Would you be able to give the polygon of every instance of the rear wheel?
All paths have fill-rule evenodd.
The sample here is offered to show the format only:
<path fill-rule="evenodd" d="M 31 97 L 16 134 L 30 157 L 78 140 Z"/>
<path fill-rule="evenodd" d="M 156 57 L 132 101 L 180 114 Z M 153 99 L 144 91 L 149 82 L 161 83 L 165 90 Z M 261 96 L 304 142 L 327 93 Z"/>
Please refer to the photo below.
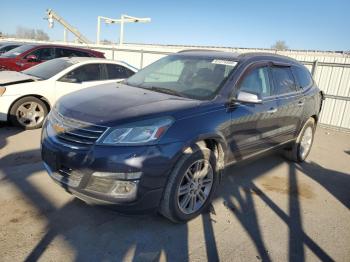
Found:
<path fill-rule="evenodd" d="M 10 114 L 9 119 L 13 125 L 21 127 L 25 129 L 35 129 L 41 127 L 45 118 L 48 113 L 48 109 L 45 103 L 41 100 L 35 97 L 28 96 L 30 97 L 25 97 L 19 100 L 14 103 L 10 110 Z"/>
<path fill-rule="evenodd" d="M 217 186 L 218 180 L 218 173 L 216 170 L 216 159 L 213 152 L 207 148 L 203 147 L 199 147 L 193 153 L 184 155 L 173 170 L 169 178 L 163 197 L 160 208 L 160 213 L 174 222 L 182 222 L 187 221 L 195 217 L 208 207 L 209 204 Z"/>
<path fill-rule="evenodd" d="M 285 156 L 290 160 L 297 162 L 302 162 L 306 159 L 310 152 L 313 143 L 315 130 L 316 126 L 315 121 L 313 118 L 309 118 L 301 130 L 296 140 L 292 145 L 291 149 L 286 150 L 285 152 Z"/>

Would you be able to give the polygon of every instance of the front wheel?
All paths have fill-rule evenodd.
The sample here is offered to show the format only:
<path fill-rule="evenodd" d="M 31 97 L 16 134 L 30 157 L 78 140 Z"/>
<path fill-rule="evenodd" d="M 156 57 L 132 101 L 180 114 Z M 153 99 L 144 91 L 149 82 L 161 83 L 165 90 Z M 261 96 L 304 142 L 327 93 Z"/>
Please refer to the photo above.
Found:
<path fill-rule="evenodd" d="M 295 142 L 293 142 L 292 147 L 291 149 L 285 151 L 285 154 L 287 158 L 295 162 L 301 162 L 305 161 L 311 150 L 312 145 L 313 143 L 316 126 L 315 121 L 313 118 L 309 118 L 304 125 L 299 134 Z"/>
<path fill-rule="evenodd" d="M 20 99 L 14 103 L 10 110 L 10 114 L 9 119 L 13 125 L 21 127 L 25 129 L 35 129 L 41 127 L 45 118 L 48 113 L 48 109 L 45 103 L 41 100 L 35 97 L 28 96 L 30 97 L 25 97 Z"/>
<path fill-rule="evenodd" d="M 163 197 L 160 208 L 160 213 L 174 222 L 185 222 L 195 217 L 208 207 L 209 204 L 217 186 L 218 180 L 218 173 L 216 170 L 216 159 L 213 152 L 207 148 L 203 147 L 199 147 L 196 151 L 190 154 L 185 154 L 180 160 L 170 175 Z"/>

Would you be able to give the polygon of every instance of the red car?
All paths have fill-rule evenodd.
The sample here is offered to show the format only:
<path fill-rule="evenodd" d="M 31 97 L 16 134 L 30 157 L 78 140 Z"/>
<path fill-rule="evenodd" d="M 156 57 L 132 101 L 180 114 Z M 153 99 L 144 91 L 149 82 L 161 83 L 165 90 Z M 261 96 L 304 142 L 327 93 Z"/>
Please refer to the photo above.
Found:
<path fill-rule="evenodd" d="M 73 47 L 54 45 L 29 44 L 20 46 L 5 53 L 0 56 L 0 71 L 3 70 L 21 71 L 43 62 L 56 58 L 65 57 L 92 57 L 105 58 L 103 53 L 89 49 L 85 49 Z"/>

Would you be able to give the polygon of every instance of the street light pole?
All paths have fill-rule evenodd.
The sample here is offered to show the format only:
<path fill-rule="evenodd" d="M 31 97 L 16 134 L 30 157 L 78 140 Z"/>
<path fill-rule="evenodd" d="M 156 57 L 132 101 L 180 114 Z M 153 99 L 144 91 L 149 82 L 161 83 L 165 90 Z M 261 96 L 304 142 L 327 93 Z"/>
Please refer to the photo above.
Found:
<path fill-rule="evenodd" d="M 121 46 L 123 45 L 124 35 L 124 15 L 122 15 L 120 21 L 120 30 L 119 45 Z"/>
<path fill-rule="evenodd" d="M 97 29 L 96 44 L 100 44 L 101 23 L 101 20 L 105 20 L 103 21 L 107 24 L 112 24 L 119 23 L 120 25 L 119 45 L 122 46 L 124 42 L 124 24 L 127 23 L 138 23 L 136 22 L 146 23 L 151 21 L 151 18 L 139 18 L 126 15 L 121 15 L 121 18 L 119 19 L 114 19 L 106 17 L 100 16 L 98 16 L 97 21 Z"/>

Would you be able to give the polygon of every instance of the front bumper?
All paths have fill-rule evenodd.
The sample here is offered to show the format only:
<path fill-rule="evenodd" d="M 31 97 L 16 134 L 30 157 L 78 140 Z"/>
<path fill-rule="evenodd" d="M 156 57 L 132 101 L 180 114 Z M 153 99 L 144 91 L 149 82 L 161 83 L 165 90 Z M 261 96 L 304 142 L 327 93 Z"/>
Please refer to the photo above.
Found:
<path fill-rule="evenodd" d="M 7 121 L 8 119 L 8 113 L 12 104 L 16 100 L 21 96 L 17 95 L 7 95 L 9 96 L 4 95 L 2 96 L 0 96 L 0 121 Z"/>
<path fill-rule="evenodd" d="M 113 146 L 95 145 L 87 150 L 83 150 L 73 149 L 61 144 L 53 137 L 48 137 L 44 124 L 42 133 L 41 150 L 46 169 L 53 180 L 70 193 L 90 204 L 106 205 L 114 207 L 123 212 L 136 212 L 156 209 L 159 205 L 168 175 L 177 161 L 181 154 L 183 145 L 182 143 L 174 143 L 162 145 L 138 146 Z M 137 185 L 136 199 L 129 201 L 101 193 L 89 190 L 88 187 L 94 172 L 142 172 L 140 179 L 136 181 Z"/>

